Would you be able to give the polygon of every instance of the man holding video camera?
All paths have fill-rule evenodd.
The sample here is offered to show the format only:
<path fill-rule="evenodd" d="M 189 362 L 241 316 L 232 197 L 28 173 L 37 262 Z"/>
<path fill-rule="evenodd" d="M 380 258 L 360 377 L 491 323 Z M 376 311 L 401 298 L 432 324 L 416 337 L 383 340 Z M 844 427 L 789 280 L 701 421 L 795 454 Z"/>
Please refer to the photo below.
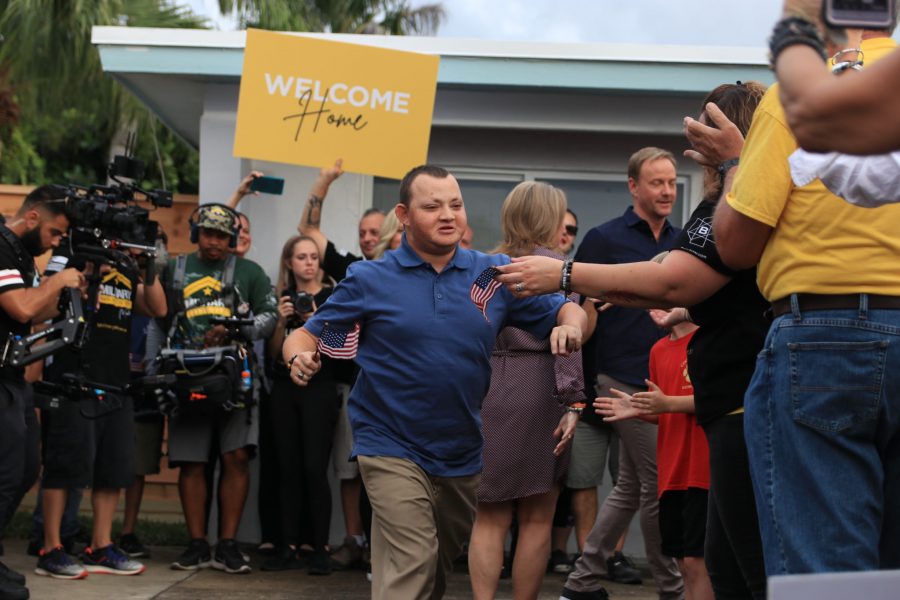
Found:
<path fill-rule="evenodd" d="M 65 190 L 51 186 L 40 186 L 27 195 L 16 215 L 0 228 L 0 340 L 5 346 L 13 336 L 24 336 L 30 333 L 32 321 L 40 321 L 55 315 L 61 289 L 81 287 L 84 283 L 83 275 L 75 269 L 66 269 L 36 286 L 35 257 L 58 245 L 70 224 L 65 211 Z M 21 499 L 37 475 L 37 426 L 30 391 L 25 382 L 23 367 L 15 367 L 5 362 L 0 368 L 0 534 L 7 527 Z M 0 596 L 6 599 L 23 599 L 29 596 L 24 577 L 0 563 Z"/>
<path fill-rule="evenodd" d="M 194 570 L 209 566 L 231 573 L 248 573 L 250 569 L 235 540 L 249 486 L 249 461 L 256 448 L 258 435 L 257 410 L 245 401 L 250 398 L 256 399 L 255 382 L 243 381 L 255 389 L 234 407 L 231 401 L 232 390 L 215 391 L 203 387 L 198 379 L 193 380 L 182 371 L 177 388 L 190 394 L 179 393 L 179 403 L 169 422 L 169 465 L 180 466 L 179 491 L 191 540 L 185 552 L 171 565 L 173 569 Z M 251 343 L 225 347 L 235 336 L 247 341 L 269 337 L 276 322 L 275 302 L 269 279 L 260 266 L 229 252 L 236 246 L 240 228 L 238 215 L 225 205 L 206 204 L 198 208 L 191 220 L 191 238 L 199 250 L 181 260 L 170 262 L 166 279 L 170 294 L 170 346 L 187 352 L 216 348 L 211 354 L 222 356 L 238 351 L 246 357 L 244 371 L 250 374 L 253 361 Z M 217 441 L 221 456 L 219 540 L 213 557 L 205 534 L 207 488 L 204 470 L 212 445 Z M 237 320 L 241 328 L 228 328 L 221 321 L 253 314 L 251 324 L 243 325 L 248 319 Z"/>
<path fill-rule="evenodd" d="M 45 364 L 45 379 L 58 387 L 45 393 L 47 400 L 42 406 L 44 542 L 35 573 L 59 579 L 80 579 L 91 573 L 135 575 L 144 571 L 144 565 L 133 560 L 113 543 L 111 536 L 112 525 L 121 489 L 129 487 L 134 477 L 133 399 L 123 390 L 130 382 L 129 352 L 133 314 L 162 317 L 166 314 L 166 297 L 159 280 L 150 273 L 144 278 L 135 259 L 144 257 L 115 251 L 103 257 L 82 254 L 91 250 L 76 244 L 74 248 L 66 248 L 56 259 L 71 264 L 84 261 L 84 271 L 89 281 L 86 314 L 86 340 L 80 348 L 68 347 L 54 354 Z M 83 567 L 69 557 L 63 548 L 60 532 L 68 488 L 92 487 L 93 528 L 91 545 L 83 552 Z M 66 385 L 71 373 L 83 377 L 85 384 L 76 388 Z M 81 387 L 95 389 L 92 395 L 86 395 Z"/>

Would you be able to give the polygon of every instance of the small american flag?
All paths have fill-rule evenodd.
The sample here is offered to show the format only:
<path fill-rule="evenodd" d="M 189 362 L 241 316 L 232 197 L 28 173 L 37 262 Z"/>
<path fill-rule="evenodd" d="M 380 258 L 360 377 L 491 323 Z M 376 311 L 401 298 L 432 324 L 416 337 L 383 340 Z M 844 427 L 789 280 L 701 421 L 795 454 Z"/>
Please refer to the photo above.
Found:
<path fill-rule="evenodd" d="M 352 329 L 348 330 L 340 330 L 333 328 L 326 324 L 322 331 L 317 344 L 317 348 L 320 353 L 333 358 L 340 359 L 354 359 L 357 354 L 359 339 L 360 327 L 359 323 L 355 323 Z"/>
<path fill-rule="evenodd" d="M 495 268 L 489 267 L 482 272 L 476 279 L 471 288 L 470 293 L 470 298 L 482 313 L 486 320 L 489 320 L 486 313 L 486 306 L 497 290 L 502 284 L 494 279 L 498 272 Z"/>

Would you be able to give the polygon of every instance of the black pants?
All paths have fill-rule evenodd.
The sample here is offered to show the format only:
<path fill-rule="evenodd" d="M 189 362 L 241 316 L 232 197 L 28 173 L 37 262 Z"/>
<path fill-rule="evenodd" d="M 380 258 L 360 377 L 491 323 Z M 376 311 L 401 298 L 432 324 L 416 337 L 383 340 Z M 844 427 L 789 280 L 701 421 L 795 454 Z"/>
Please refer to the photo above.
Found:
<path fill-rule="evenodd" d="M 703 426 L 708 440 L 710 460 L 710 482 L 705 549 L 705 560 L 716 600 L 747 599 L 763 599 L 766 595 L 766 578 L 758 520 L 750 475 L 744 432 L 743 414 L 723 416 Z"/>
<path fill-rule="evenodd" d="M 35 414 L 30 386 L 23 382 L 5 382 L 0 382 L 0 538 L 12 519 L 24 495 L 36 481 L 39 468 L 38 450 L 40 434 L 40 430 Z"/>
<path fill-rule="evenodd" d="M 280 491 L 283 540 L 287 545 L 300 543 L 300 514 L 306 514 L 312 527 L 312 542 L 315 549 L 322 549 L 328 544 L 331 515 L 331 496 L 327 475 L 335 425 L 339 408 L 339 400 L 334 382 L 328 379 L 318 380 L 313 378 L 306 388 L 300 388 L 287 379 L 275 379 L 271 396 L 271 419 L 275 445 L 277 449 L 280 475 Z"/>
<path fill-rule="evenodd" d="M 275 444 L 271 412 L 272 398 L 265 392 L 260 401 L 259 420 L 259 435 L 258 456 L 260 463 L 260 477 L 258 497 L 258 504 L 261 533 L 261 541 L 280 545 L 282 541 L 281 537 L 281 517 L 279 489 L 279 464 L 277 448 Z"/>

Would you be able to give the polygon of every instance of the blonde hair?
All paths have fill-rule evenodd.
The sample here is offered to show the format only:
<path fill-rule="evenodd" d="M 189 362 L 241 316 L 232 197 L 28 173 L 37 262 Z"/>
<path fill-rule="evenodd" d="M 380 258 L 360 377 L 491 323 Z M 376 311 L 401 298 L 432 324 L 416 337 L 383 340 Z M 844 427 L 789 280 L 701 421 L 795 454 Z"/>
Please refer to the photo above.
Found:
<path fill-rule="evenodd" d="M 642 166 L 646 163 L 653 162 L 660 159 L 667 159 L 677 168 L 677 162 L 673 154 L 666 150 L 655 147 L 645 147 L 632 154 L 628 161 L 627 172 L 627 176 L 637 182 L 639 177 Z"/>
<path fill-rule="evenodd" d="M 394 210 L 387 211 L 380 230 L 379 241 L 374 250 L 373 259 L 377 259 L 382 257 L 386 251 L 390 249 L 390 245 L 392 240 L 398 231 L 402 230 L 402 226 Z"/>
<path fill-rule="evenodd" d="M 560 232 L 566 211 L 567 204 L 564 192 L 558 188 L 542 182 L 529 181 L 518 184 L 507 196 L 501 210 L 501 229 L 503 240 L 494 250 L 495 253 L 503 253 L 513 257 L 531 255 L 536 245 L 555 250 L 559 244 Z"/>

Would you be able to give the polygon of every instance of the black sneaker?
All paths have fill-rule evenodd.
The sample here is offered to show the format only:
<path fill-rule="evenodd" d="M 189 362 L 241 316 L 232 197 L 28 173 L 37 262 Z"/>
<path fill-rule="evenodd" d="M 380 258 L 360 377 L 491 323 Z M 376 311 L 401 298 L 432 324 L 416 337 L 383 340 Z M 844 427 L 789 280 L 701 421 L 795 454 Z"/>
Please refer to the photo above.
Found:
<path fill-rule="evenodd" d="M 0 579 L 0 599 L 5 600 L 28 600 L 30 596 L 28 589 L 22 585 L 13 582 L 5 579 Z"/>
<path fill-rule="evenodd" d="M 330 557 L 325 549 L 316 549 L 309 559 L 307 571 L 309 575 L 330 575 L 332 572 Z"/>
<path fill-rule="evenodd" d="M 120 537 L 117 545 L 119 549 L 132 558 L 150 558 L 151 555 L 149 550 L 141 543 L 134 533 L 129 533 L 127 534 L 122 534 Z"/>
<path fill-rule="evenodd" d="M 554 550 L 551 555 L 548 565 L 548 572 L 563 574 L 570 573 L 573 569 L 573 562 L 566 552 L 559 550 Z"/>
<path fill-rule="evenodd" d="M 640 571 L 620 552 L 615 552 L 611 557 L 607 559 L 607 578 L 617 583 L 637 585 L 642 584 L 642 577 Z"/>
<path fill-rule="evenodd" d="M 214 569 L 221 570 L 227 573 L 234 574 L 243 574 L 251 572 L 251 568 L 246 557 L 240 550 L 237 543 L 234 539 L 223 539 L 218 541 L 216 548 L 215 555 L 211 565 Z"/>
<path fill-rule="evenodd" d="M 5 580 L 23 587 L 26 582 L 25 576 L 11 569 L 0 560 L 0 581 Z"/>
<path fill-rule="evenodd" d="M 183 570 L 192 571 L 204 568 L 209 567 L 211 563 L 210 548 L 208 542 L 204 539 L 196 539 L 191 540 L 187 548 L 170 566 L 173 570 Z"/>
<path fill-rule="evenodd" d="M 81 579 L 88 576 L 88 572 L 84 567 L 73 560 L 64 550 L 62 546 L 57 547 L 48 551 L 42 549 L 36 566 L 35 573 L 42 576 L 47 576 L 58 579 Z"/>
<path fill-rule="evenodd" d="M 132 559 L 113 543 L 112 543 L 102 548 L 93 549 L 89 547 L 84 552 L 82 561 L 88 572 L 95 573 L 130 576 L 142 574 L 146 568 L 142 563 Z"/>
<path fill-rule="evenodd" d="M 304 563 L 298 558 L 296 549 L 286 546 L 277 553 L 266 560 L 260 568 L 264 571 L 280 571 L 296 569 L 301 569 Z"/>
<path fill-rule="evenodd" d="M 559 600 L 608 600 L 609 596 L 605 589 L 601 587 L 600 589 L 594 591 L 584 592 L 575 591 L 568 588 L 564 587 Z"/>

